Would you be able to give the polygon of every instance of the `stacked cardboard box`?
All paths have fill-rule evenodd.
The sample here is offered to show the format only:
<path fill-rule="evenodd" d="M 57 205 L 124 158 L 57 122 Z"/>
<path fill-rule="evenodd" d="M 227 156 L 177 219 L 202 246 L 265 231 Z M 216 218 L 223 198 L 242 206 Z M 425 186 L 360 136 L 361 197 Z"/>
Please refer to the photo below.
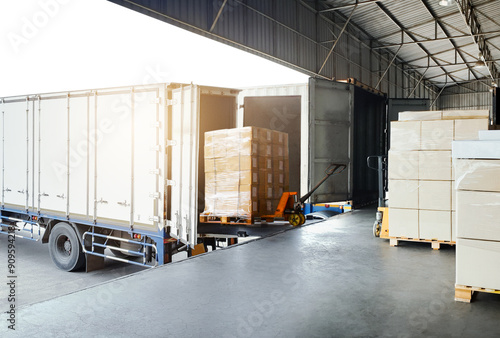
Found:
<path fill-rule="evenodd" d="M 205 209 L 202 215 L 207 216 L 251 218 L 249 217 L 272 214 L 275 210 L 283 192 L 288 190 L 289 180 L 288 176 L 289 170 L 288 134 L 267 129 L 254 127 L 245 127 L 233 129 L 218 130 L 205 133 Z"/>
<path fill-rule="evenodd" d="M 481 132 L 478 141 L 467 141 L 453 142 L 453 154 L 457 193 L 457 206 L 456 210 L 457 230 L 456 275 L 456 284 L 481 288 L 500 290 L 500 270 L 494 268 L 494 262 L 499 262 L 500 256 L 500 132 L 496 131 Z"/>
<path fill-rule="evenodd" d="M 450 111 L 404 112 L 399 114 L 399 121 L 391 123 L 391 149 L 389 153 L 389 225 L 389 236 L 417 239 L 448 241 L 455 241 L 456 232 L 454 228 L 455 200 L 454 179 L 451 154 L 453 141 L 477 139 L 478 130 L 489 130 L 489 111 L 485 110 L 475 111 Z"/>

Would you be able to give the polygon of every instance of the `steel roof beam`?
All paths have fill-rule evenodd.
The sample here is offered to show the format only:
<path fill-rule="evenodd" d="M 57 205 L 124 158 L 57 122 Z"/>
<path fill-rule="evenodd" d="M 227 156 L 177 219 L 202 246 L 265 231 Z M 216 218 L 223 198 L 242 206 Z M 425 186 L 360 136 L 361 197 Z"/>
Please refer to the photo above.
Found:
<path fill-rule="evenodd" d="M 485 39 L 483 35 L 473 36 L 481 32 L 481 27 L 478 20 L 473 6 L 470 0 L 455 0 L 462 16 L 471 34 L 473 40 L 477 46 L 479 51 L 483 55 L 484 61 L 488 61 L 492 59 L 491 52 Z M 487 68 L 491 79 L 495 82 L 498 77 L 498 70 L 494 64 L 495 63 L 490 63 Z"/>
<path fill-rule="evenodd" d="M 459 66 L 469 64 L 474 64 L 477 62 L 475 61 L 470 61 L 472 62 L 467 62 L 453 63 L 436 65 L 428 66 L 420 66 L 408 64 L 407 66 L 411 68 L 412 69 L 418 69 L 435 68 L 446 67 Z M 490 60 L 487 62 L 485 63 L 494 62 L 500 62 L 500 59 L 496 59 L 494 60 Z"/>
<path fill-rule="evenodd" d="M 378 2 L 383 0 L 370 0 L 360 1 L 356 0 L 356 2 L 352 4 L 347 4 L 339 6 L 333 7 L 323 10 L 319 11 L 319 13 L 333 12 L 334 11 L 341 9 L 357 6 L 373 3 Z M 325 3 L 329 4 L 326 0 Z"/>
<path fill-rule="evenodd" d="M 436 24 L 449 39 L 450 37 L 449 41 L 460 57 L 463 61 L 464 62 L 468 61 L 464 57 L 463 53 L 452 38 L 451 37 L 450 33 L 437 16 L 436 14 L 426 1 L 428 0 L 421 0 L 421 2 L 432 17 L 435 20 Z M 467 67 L 474 77 L 474 78 L 478 79 L 477 75 L 468 64 Z M 436 34 L 437 36 L 437 32 L 436 30 Z"/>
<path fill-rule="evenodd" d="M 412 29 L 421 27 L 434 22 L 434 20 L 429 20 L 424 22 L 413 25 L 414 26 L 407 27 L 408 30 L 412 30 Z M 396 33 L 387 34 L 377 38 L 380 40 L 382 40 L 386 38 L 394 35 L 399 33 L 396 32 Z M 441 21 L 442 20 L 451 16 L 457 15 L 457 14 L 453 12 L 448 14 L 447 14 L 440 17 Z M 496 0 L 492 0 L 492 1 L 482 3 L 475 6 L 475 8 L 480 8 Z"/>
<path fill-rule="evenodd" d="M 462 39 L 469 38 L 472 36 L 469 34 L 465 34 L 467 35 L 451 36 L 422 40 L 407 42 L 399 43 L 387 44 L 379 46 L 373 47 L 373 49 L 380 49 L 398 47 L 402 45 L 410 45 L 420 43 L 426 43 L 446 40 L 455 39 Z M 492 32 L 480 33 L 476 36 L 482 35 L 499 34 L 492 37 L 491 38 L 499 37 L 500 35 L 500 31 L 494 31 Z M 321 42 L 323 43 L 332 42 L 330 41 L 324 41 L 326 42 Z M 477 35 L 472 35 L 475 36 Z"/>
<path fill-rule="evenodd" d="M 407 30 L 405 26 L 382 4 L 377 2 L 378 3 L 375 3 L 384 14 L 397 26 L 407 35 L 414 41 L 417 41 L 417 39 L 413 33 Z M 429 57 L 438 65 L 440 65 L 438 61 L 421 43 L 417 43 L 417 46 Z M 456 82 L 456 80 L 453 76 L 449 75 L 445 68 L 441 67 L 440 67 L 444 74 L 448 77 L 454 82 Z"/>

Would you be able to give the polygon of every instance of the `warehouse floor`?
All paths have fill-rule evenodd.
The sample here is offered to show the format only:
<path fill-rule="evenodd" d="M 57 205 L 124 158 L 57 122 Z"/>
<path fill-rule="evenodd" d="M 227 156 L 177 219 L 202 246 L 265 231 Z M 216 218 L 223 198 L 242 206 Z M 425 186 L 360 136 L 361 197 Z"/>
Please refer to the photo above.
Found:
<path fill-rule="evenodd" d="M 432 251 L 429 244 L 402 243 L 400 247 L 390 247 L 388 241 L 371 236 L 375 209 L 364 209 L 263 239 L 196 257 L 162 267 L 141 272 L 43 302 L 18 309 L 16 334 L 25 337 L 39 337 L 50 333 L 59 336 L 81 336 L 222 337 L 376 337 L 380 336 L 403 337 L 423 336 L 456 337 L 499 337 L 500 331 L 497 322 L 500 317 L 500 295 L 479 294 L 471 305 L 454 302 L 454 248 L 442 245 L 440 251 Z M 6 330 L 5 319 L 1 315 L 0 337 Z"/>

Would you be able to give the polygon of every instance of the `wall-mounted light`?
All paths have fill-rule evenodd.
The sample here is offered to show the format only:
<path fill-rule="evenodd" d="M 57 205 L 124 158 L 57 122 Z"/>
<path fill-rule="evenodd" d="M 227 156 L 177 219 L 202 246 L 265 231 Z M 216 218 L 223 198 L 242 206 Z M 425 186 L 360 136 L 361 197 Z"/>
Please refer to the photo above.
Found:
<path fill-rule="evenodd" d="M 444 6 L 451 6 L 453 4 L 453 0 L 441 0 L 440 2 L 439 0 L 439 5 Z"/>

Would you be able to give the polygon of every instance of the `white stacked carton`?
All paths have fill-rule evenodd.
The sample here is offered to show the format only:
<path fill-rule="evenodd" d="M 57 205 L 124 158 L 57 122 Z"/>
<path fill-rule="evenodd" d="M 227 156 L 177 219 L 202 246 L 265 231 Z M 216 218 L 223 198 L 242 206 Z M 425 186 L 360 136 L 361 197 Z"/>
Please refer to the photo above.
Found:
<path fill-rule="evenodd" d="M 463 286 L 500 290 L 500 270 L 495 268 L 495 263 L 500 260 L 500 131 L 481 131 L 477 141 L 459 141 L 453 143 L 453 153 L 457 194 L 456 198 L 457 202 L 456 212 L 457 228 L 456 275 L 456 285 Z"/>
<path fill-rule="evenodd" d="M 478 139 L 478 130 L 489 130 L 489 110 L 468 110 L 466 111 L 446 111 L 402 112 L 399 116 L 399 121 L 391 122 L 391 147 L 388 160 L 389 166 L 388 172 L 389 184 L 389 236 L 400 238 L 447 241 L 454 242 L 456 233 L 454 228 L 455 200 L 454 195 L 455 191 L 454 176 L 452 162 L 452 142 L 456 140 L 473 139 Z"/>

